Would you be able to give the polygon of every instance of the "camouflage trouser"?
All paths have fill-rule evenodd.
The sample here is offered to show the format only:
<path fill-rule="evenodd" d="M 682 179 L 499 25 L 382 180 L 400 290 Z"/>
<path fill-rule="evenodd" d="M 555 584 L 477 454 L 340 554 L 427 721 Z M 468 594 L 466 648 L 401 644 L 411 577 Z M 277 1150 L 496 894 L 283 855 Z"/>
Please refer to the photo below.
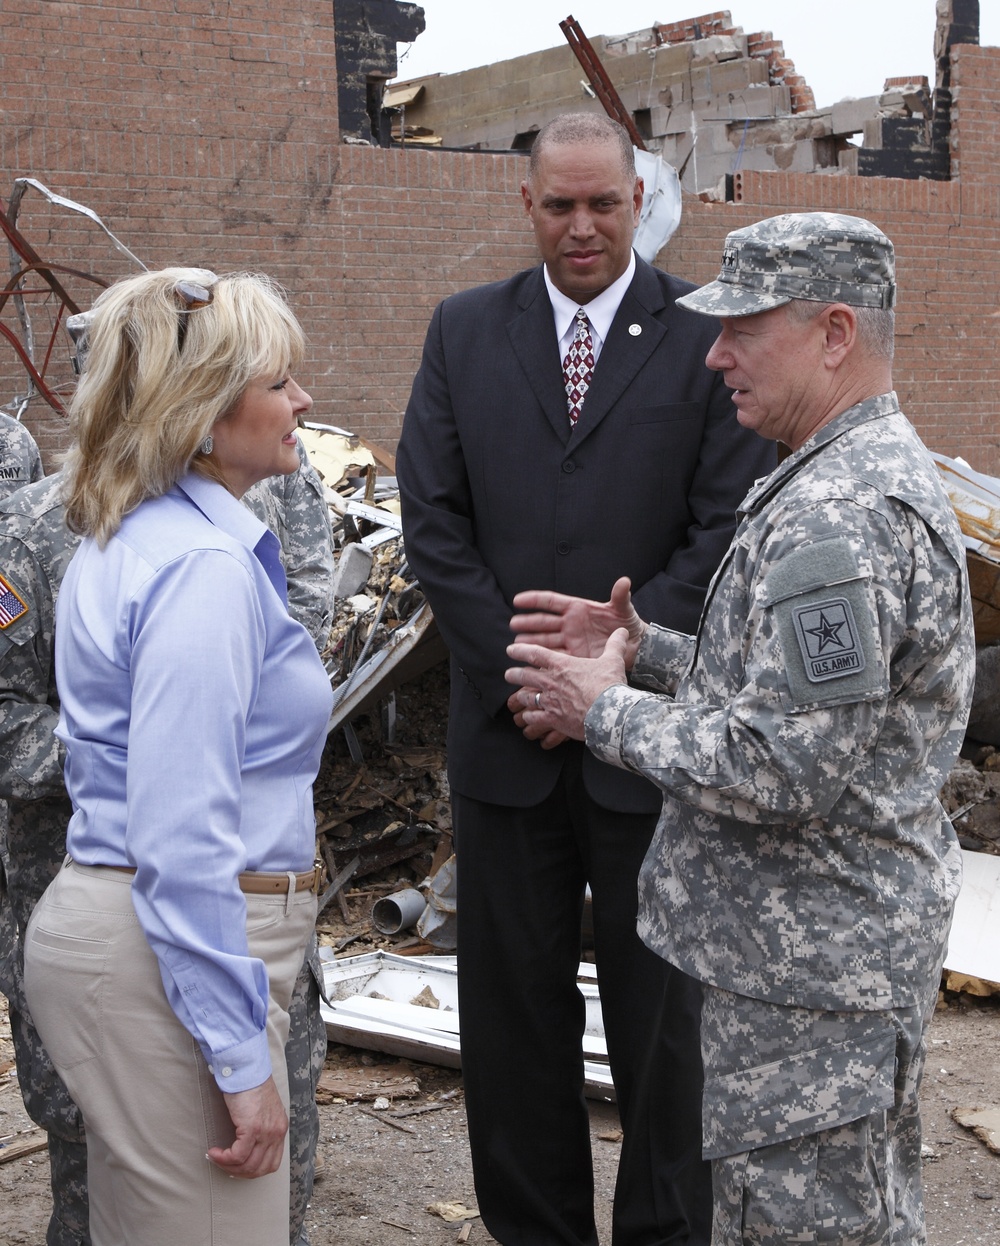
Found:
<path fill-rule="evenodd" d="M 45 1246 L 90 1246 L 85 1134 L 80 1113 L 50 1061 L 26 1009 L 22 983 L 23 949 L 17 935 L 17 925 L 23 933 L 34 907 L 65 856 L 65 829 L 70 812 L 68 802 L 37 802 L 35 806 L 17 807 L 3 840 L 3 863 L 6 868 L 5 896 L 0 899 L 0 989 L 8 997 L 19 1084 L 27 1111 L 35 1123 L 48 1131 L 53 1209 Z M 326 1031 L 319 1012 L 321 968 L 314 940 L 296 982 L 290 1007 L 290 1030 L 286 1053 L 290 1099 L 288 1146 L 290 1151 L 290 1246 L 309 1246 L 303 1222 L 312 1190 L 319 1119 L 314 1096 L 326 1053 Z M 29 819 L 22 812 L 29 809 L 36 815 Z"/>
<path fill-rule="evenodd" d="M 290 1028 L 286 1051 L 290 1101 L 290 1125 L 288 1139 L 290 1157 L 290 1246 L 309 1246 L 304 1222 L 307 1206 L 312 1194 L 316 1148 L 319 1132 L 319 1114 L 316 1105 L 316 1089 L 326 1056 L 327 1040 L 325 1025 L 320 1015 L 320 986 L 322 973 L 315 936 L 295 984 L 290 1007 Z"/>
<path fill-rule="evenodd" d="M 937 975 L 922 1007 L 880 1013 L 824 1012 L 773 1005 L 706 986 L 702 1020 L 702 1045 L 706 1074 L 703 1119 L 706 1157 L 712 1160 L 714 1207 L 712 1246 L 784 1246 L 789 1243 L 835 1243 L 839 1246 L 923 1246 L 926 1242 L 920 1168 L 921 1133 L 917 1096 L 926 1052 L 926 1031 L 937 995 Z"/>
<path fill-rule="evenodd" d="M 7 996 L 18 1079 L 25 1107 L 34 1122 L 47 1131 L 53 1208 L 46 1234 L 46 1246 L 90 1246 L 86 1143 L 81 1115 L 50 1061 L 31 1020 L 24 1001 L 22 973 L 23 959 L 17 928 L 24 929 L 34 905 L 61 862 L 65 847 L 65 819 L 40 819 L 27 852 L 21 833 L 24 823 L 17 809 L 9 827 L 3 815 L 2 854 L 5 886 L 0 901 L 0 989 Z M 48 801 L 38 807 L 49 811 Z"/>

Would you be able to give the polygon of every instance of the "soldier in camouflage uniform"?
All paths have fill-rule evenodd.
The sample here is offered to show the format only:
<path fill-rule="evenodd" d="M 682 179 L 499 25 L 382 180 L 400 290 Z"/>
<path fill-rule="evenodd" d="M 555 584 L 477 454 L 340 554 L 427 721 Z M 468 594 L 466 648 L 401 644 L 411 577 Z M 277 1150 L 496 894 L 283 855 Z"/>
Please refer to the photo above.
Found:
<path fill-rule="evenodd" d="M 706 361 L 725 373 L 741 423 L 788 445 L 791 455 L 748 493 L 732 546 L 711 588 L 697 638 L 643 624 L 631 608 L 627 581 L 618 581 L 609 603 L 585 603 L 537 591 L 514 601 L 536 614 L 516 617 L 515 660 L 533 664 L 507 673 L 522 688 L 510 698 L 528 733 L 558 730 L 584 737 L 598 757 L 651 777 L 664 791 L 664 813 L 640 875 L 640 933 L 650 947 L 703 982 L 704 1150 L 713 1165 L 713 1246 L 826 1241 L 844 1246 L 918 1246 L 925 1242 L 917 1094 L 961 868 L 957 839 L 937 797 L 962 742 L 974 678 L 974 644 L 962 538 L 936 469 L 890 390 L 895 265 L 890 240 L 860 218 L 814 212 L 773 218 L 728 235 L 720 279 L 679 300 L 693 310 L 722 317 L 723 328 Z"/>
<path fill-rule="evenodd" d="M 0 412 L 0 498 L 7 496 L 27 483 L 40 479 L 43 474 L 39 450 L 30 433 L 20 422 Z"/>
<path fill-rule="evenodd" d="M 5 414 L 0 413 L 0 500 L 26 484 L 42 478 L 43 473 L 39 450 L 32 436 L 21 423 Z M 13 915 L 2 901 L 6 890 L 5 868 L 6 856 L 7 810 L 6 802 L 0 798 L 0 957 L 12 937 Z M 0 578 L 0 594 L 6 593 L 7 585 Z M 4 618 L 0 605 L 0 620 Z"/>
<path fill-rule="evenodd" d="M 25 1009 L 21 979 L 22 951 L 13 922 L 23 933 L 35 904 L 64 859 L 66 827 L 72 811 L 64 789 L 62 747 L 52 732 L 59 716 L 52 657 L 55 595 L 79 539 L 65 528 L 57 475 L 22 490 L 0 505 L 0 574 L 12 591 L 9 623 L 0 624 L 0 793 L 10 800 L 8 875 L 10 906 L 4 905 L 0 989 L 9 997 L 19 1080 L 26 1106 L 33 1119 L 48 1131 L 54 1208 L 46 1239 L 48 1246 L 72 1246 L 89 1241 L 85 1138 L 79 1111 L 53 1068 Z M 244 502 L 282 538 L 291 611 L 309 629 L 319 649 L 325 645 L 331 620 L 333 557 L 330 523 L 321 482 L 299 443 L 300 471 L 261 482 L 245 494 Z M 290 1007 L 290 1033 L 286 1050 L 290 1095 L 290 1243 L 307 1246 L 304 1218 L 311 1192 L 318 1125 L 315 1090 L 326 1054 L 326 1031 L 319 1013 L 320 964 L 314 944 L 298 978 Z"/>
<path fill-rule="evenodd" d="M 308 629 L 321 655 L 328 641 L 333 613 L 333 578 L 335 567 L 330 519 L 322 482 L 299 440 L 300 470 L 288 476 L 271 477 L 251 487 L 241 500 L 278 536 L 286 575 L 289 613 Z M 309 1246 L 304 1220 L 312 1193 L 319 1129 L 316 1090 L 327 1052 L 326 1028 L 319 1011 L 323 975 L 315 934 L 295 985 L 289 1010 L 290 1027 L 285 1049 L 289 1088 L 290 1232 L 290 1246 Z"/>
<path fill-rule="evenodd" d="M 63 786 L 63 751 L 53 732 L 59 714 L 52 659 L 55 594 L 78 540 L 65 529 L 58 474 L 31 484 L 0 503 L 0 574 L 11 595 L 0 633 L 0 793 L 9 803 L 9 822 L 4 855 L 8 878 L 8 902 L 0 903 L 0 989 L 8 997 L 19 1083 L 29 1116 L 48 1132 L 53 1209 L 46 1235 L 47 1246 L 89 1244 L 86 1147 L 81 1115 L 43 1048 L 26 1009 L 21 972 L 23 961 L 20 940 L 35 904 L 65 857 L 65 832 L 72 810 Z"/>
<path fill-rule="evenodd" d="M 0 412 L 0 499 L 5 498 L 25 484 L 41 479 L 43 474 L 39 450 L 28 430 L 18 421 Z M 5 801 L 0 798 L 0 967 L 8 950 L 13 944 L 15 926 L 13 914 L 4 901 L 6 890 L 6 870 L 7 807 Z M 2 570 L 0 570 L 0 594 L 7 594 L 9 587 L 2 579 Z M 0 604 L 0 621 L 4 620 L 3 606 Z"/>

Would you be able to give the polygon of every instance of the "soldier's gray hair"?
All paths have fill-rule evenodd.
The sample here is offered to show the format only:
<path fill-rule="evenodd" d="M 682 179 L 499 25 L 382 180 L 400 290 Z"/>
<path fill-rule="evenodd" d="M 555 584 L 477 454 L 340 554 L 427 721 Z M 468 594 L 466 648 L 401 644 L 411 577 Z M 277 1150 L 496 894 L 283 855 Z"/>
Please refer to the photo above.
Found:
<path fill-rule="evenodd" d="M 894 354 L 895 314 L 893 310 L 874 307 L 855 306 L 851 308 L 856 317 L 858 337 L 865 350 L 872 358 L 892 361 Z M 801 321 L 811 320 L 833 304 L 804 299 L 792 299 L 786 306 L 789 312 Z"/>
<path fill-rule="evenodd" d="M 215 463 L 198 449 L 217 420 L 233 408 L 252 380 L 279 376 L 299 363 L 306 349 L 302 331 L 278 286 L 262 274 L 238 273 L 216 278 L 202 270 L 170 268 L 125 278 L 100 294 L 88 331 L 88 362 L 69 409 L 76 441 L 67 458 L 66 515 L 70 530 L 95 537 L 102 545 L 116 532 L 124 516 L 143 501 L 166 493 L 189 468 L 225 484 Z"/>
<path fill-rule="evenodd" d="M 548 148 L 559 145 L 609 143 L 617 144 L 620 154 L 623 173 L 632 182 L 636 176 L 634 150 L 631 139 L 624 126 L 601 113 L 568 113 L 560 116 L 548 123 L 538 132 L 531 149 L 528 173 L 529 182 L 537 175 L 541 158 Z"/>

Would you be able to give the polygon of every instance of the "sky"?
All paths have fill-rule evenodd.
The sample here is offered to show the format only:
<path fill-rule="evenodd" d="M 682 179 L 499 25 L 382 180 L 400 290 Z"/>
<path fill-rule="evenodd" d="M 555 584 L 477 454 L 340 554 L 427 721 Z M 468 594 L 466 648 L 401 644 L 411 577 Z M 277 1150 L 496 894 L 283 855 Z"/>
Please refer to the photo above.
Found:
<path fill-rule="evenodd" d="M 820 108 L 846 98 L 879 94 L 887 77 L 926 75 L 934 86 L 935 0 L 838 0 L 830 5 L 800 0 L 730 0 L 725 5 L 701 0 L 418 0 L 424 10 L 426 29 L 411 45 L 399 44 L 399 79 L 460 71 L 566 43 L 558 22 L 573 14 L 587 37 L 621 34 L 728 8 L 735 24 L 748 33 L 770 29 L 813 90 Z M 1000 0 L 981 0 L 980 44 L 1000 47 Z"/>

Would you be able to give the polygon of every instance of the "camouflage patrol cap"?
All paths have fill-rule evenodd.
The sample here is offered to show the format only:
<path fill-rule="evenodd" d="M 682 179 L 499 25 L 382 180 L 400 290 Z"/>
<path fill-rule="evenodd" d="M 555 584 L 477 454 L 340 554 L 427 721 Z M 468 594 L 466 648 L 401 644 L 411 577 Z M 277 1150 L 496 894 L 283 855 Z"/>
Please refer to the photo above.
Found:
<path fill-rule="evenodd" d="M 778 215 L 730 233 L 725 243 L 719 279 L 677 300 L 679 304 L 695 312 L 724 317 L 735 317 L 762 312 L 797 299 L 890 309 L 894 306 L 896 293 L 893 246 L 889 238 L 870 221 L 854 216 L 820 212 Z"/>

